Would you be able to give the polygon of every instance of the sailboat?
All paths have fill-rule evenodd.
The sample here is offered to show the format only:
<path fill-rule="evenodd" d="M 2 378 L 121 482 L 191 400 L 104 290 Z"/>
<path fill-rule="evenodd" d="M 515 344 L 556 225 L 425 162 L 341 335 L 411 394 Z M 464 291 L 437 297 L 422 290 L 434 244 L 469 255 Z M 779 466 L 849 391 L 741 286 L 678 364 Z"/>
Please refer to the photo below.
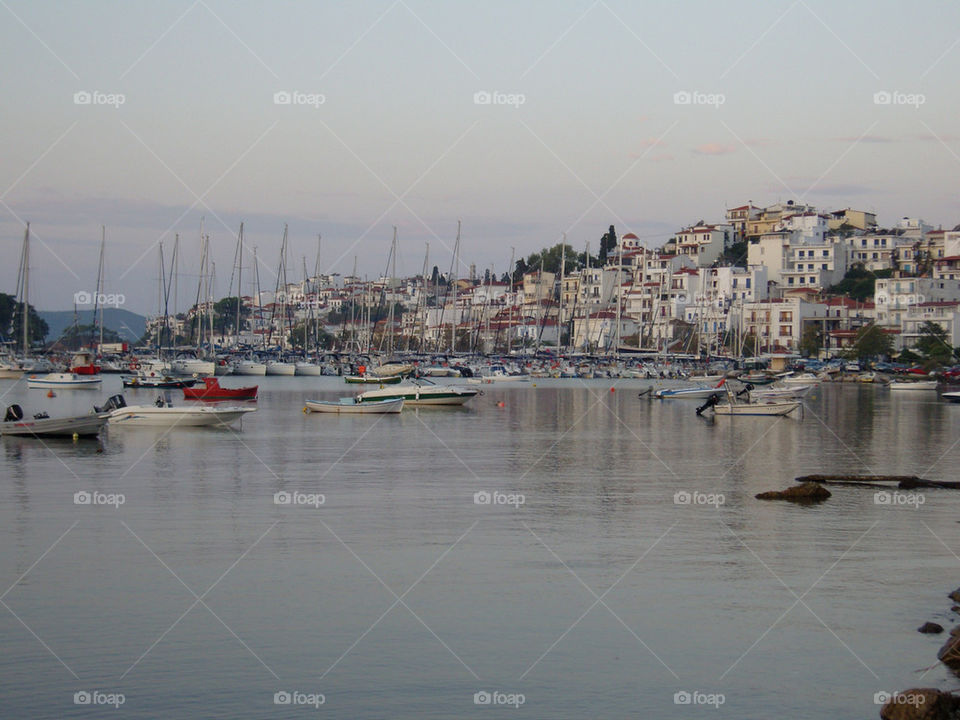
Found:
<path fill-rule="evenodd" d="M 280 260 L 274 297 L 274 310 L 276 306 L 276 302 L 279 296 L 281 308 L 279 348 L 282 350 L 286 342 L 287 322 L 287 285 L 286 262 L 288 231 L 287 225 L 285 225 L 282 239 Z M 266 375 L 275 375 L 291 376 L 295 374 L 295 365 L 279 358 L 266 362 Z M 273 316 L 271 322 L 271 331 L 273 326 Z"/>

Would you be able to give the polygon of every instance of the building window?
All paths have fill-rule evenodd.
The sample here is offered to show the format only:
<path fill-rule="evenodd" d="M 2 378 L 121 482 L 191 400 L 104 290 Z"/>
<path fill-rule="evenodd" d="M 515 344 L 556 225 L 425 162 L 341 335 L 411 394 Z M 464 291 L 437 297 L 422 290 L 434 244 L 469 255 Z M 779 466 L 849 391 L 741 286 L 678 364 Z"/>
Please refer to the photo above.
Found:
<path fill-rule="evenodd" d="M 805 278 L 802 276 L 799 277 L 799 282 L 800 284 L 804 284 L 805 282 Z M 792 278 L 791 279 L 792 281 Z"/>
<path fill-rule="evenodd" d="M 789 325 L 780 325 L 780 337 L 789 337 L 791 334 L 791 329 Z"/>
<path fill-rule="evenodd" d="M 792 322 L 792 311 L 781 311 L 780 313 L 779 320 L 781 323 L 788 322 Z"/>
<path fill-rule="evenodd" d="M 821 269 L 824 270 L 828 270 L 828 265 L 827 263 L 823 263 L 821 266 Z"/>

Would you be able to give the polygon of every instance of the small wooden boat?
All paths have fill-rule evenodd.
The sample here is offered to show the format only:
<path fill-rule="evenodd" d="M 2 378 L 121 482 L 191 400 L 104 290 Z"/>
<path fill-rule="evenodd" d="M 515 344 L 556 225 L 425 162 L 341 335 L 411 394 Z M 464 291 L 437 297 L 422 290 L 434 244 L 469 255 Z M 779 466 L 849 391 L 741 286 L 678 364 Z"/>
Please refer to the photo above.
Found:
<path fill-rule="evenodd" d="M 699 385 L 674 388 L 662 388 L 655 391 L 653 397 L 660 399 L 677 399 L 688 398 L 701 399 L 710 397 L 714 393 L 720 392 L 725 383 L 725 378 L 721 378 L 716 385 Z"/>
<path fill-rule="evenodd" d="M 304 412 L 308 413 L 313 412 L 347 414 L 371 414 L 400 413 L 405 402 L 403 398 L 390 399 L 361 402 L 356 398 L 351 397 L 347 398 L 341 398 L 337 401 L 305 400 Z"/>
<path fill-rule="evenodd" d="M 189 388 L 196 384 L 196 379 L 192 378 L 176 378 L 168 376 L 163 376 L 139 374 L 134 376 L 122 376 L 122 385 L 127 388 L 160 389 L 170 389 Z"/>
<path fill-rule="evenodd" d="M 937 387 L 937 380 L 926 380 L 924 381 L 896 381 L 890 382 L 888 386 L 891 391 L 936 391 Z"/>
<path fill-rule="evenodd" d="M 401 382 L 403 376 L 399 375 L 377 376 L 364 374 L 362 375 L 352 375 L 344 376 L 345 382 L 349 384 L 397 384 Z"/>
<path fill-rule="evenodd" d="M 22 408 L 15 404 L 7 408 L 4 422 L 0 424 L 0 435 L 46 437 L 96 437 L 108 421 L 109 413 L 101 413 L 95 412 L 84 415 L 58 418 L 51 418 L 45 413 L 38 413 L 31 419 L 25 419 Z"/>
<path fill-rule="evenodd" d="M 64 373 L 50 373 L 46 375 L 30 375 L 27 379 L 28 388 L 82 389 L 86 388 L 99 389 L 102 383 L 102 379 L 99 374 L 89 375 L 82 375 L 71 372 Z"/>
<path fill-rule="evenodd" d="M 764 373 L 749 373 L 738 376 L 737 379 L 746 384 L 761 385 L 771 384 L 777 380 L 777 376 Z"/>
<path fill-rule="evenodd" d="M 220 387 L 217 377 L 205 377 L 203 381 L 204 387 L 183 387 L 184 399 L 195 400 L 255 400 L 257 396 L 258 386 L 251 386 L 239 388 L 228 388 Z"/>

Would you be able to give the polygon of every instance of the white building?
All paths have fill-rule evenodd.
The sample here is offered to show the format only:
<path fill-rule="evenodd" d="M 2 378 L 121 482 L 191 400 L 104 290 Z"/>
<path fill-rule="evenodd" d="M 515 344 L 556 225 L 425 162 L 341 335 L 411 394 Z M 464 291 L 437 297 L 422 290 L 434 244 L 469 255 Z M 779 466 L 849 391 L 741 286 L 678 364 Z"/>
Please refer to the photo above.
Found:
<path fill-rule="evenodd" d="M 729 247 L 734 241 L 735 230 L 732 224 L 699 224 L 685 228 L 676 234 L 676 250 L 678 255 L 684 255 L 690 258 L 697 267 L 708 267 L 718 260 L 725 249 Z"/>

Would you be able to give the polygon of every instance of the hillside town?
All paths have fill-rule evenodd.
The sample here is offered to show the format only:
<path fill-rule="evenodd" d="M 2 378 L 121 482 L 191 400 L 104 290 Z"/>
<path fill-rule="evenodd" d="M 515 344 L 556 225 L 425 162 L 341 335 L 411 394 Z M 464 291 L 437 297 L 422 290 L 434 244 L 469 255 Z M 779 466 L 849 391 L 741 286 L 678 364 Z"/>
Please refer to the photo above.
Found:
<path fill-rule="evenodd" d="M 579 352 L 646 351 L 734 357 L 778 353 L 833 357 L 848 351 L 864 328 L 875 325 L 887 336 L 894 353 L 914 347 L 932 323 L 950 348 L 957 346 L 960 322 L 960 229 L 936 229 L 919 218 L 904 217 L 889 229 L 878 226 L 875 213 L 850 208 L 825 213 L 810 205 L 787 201 L 760 208 L 751 203 L 727 209 L 721 221 L 695 223 L 681 229 L 661 248 L 648 249 L 634 233 L 617 234 L 612 226 L 601 239 L 597 257 L 562 244 L 514 263 L 514 274 L 469 270 L 426 273 L 406 278 L 382 276 L 374 279 L 319 273 L 300 282 L 232 298 L 240 316 L 227 300 L 201 302 L 182 314 L 161 314 L 148 320 L 147 334 L 158 346 L 176 338 L 182 344 L 213 344 L 222 350 L 311 350 L 319 347 L 346 351 L 501 352 L 555 348 Z"/>

